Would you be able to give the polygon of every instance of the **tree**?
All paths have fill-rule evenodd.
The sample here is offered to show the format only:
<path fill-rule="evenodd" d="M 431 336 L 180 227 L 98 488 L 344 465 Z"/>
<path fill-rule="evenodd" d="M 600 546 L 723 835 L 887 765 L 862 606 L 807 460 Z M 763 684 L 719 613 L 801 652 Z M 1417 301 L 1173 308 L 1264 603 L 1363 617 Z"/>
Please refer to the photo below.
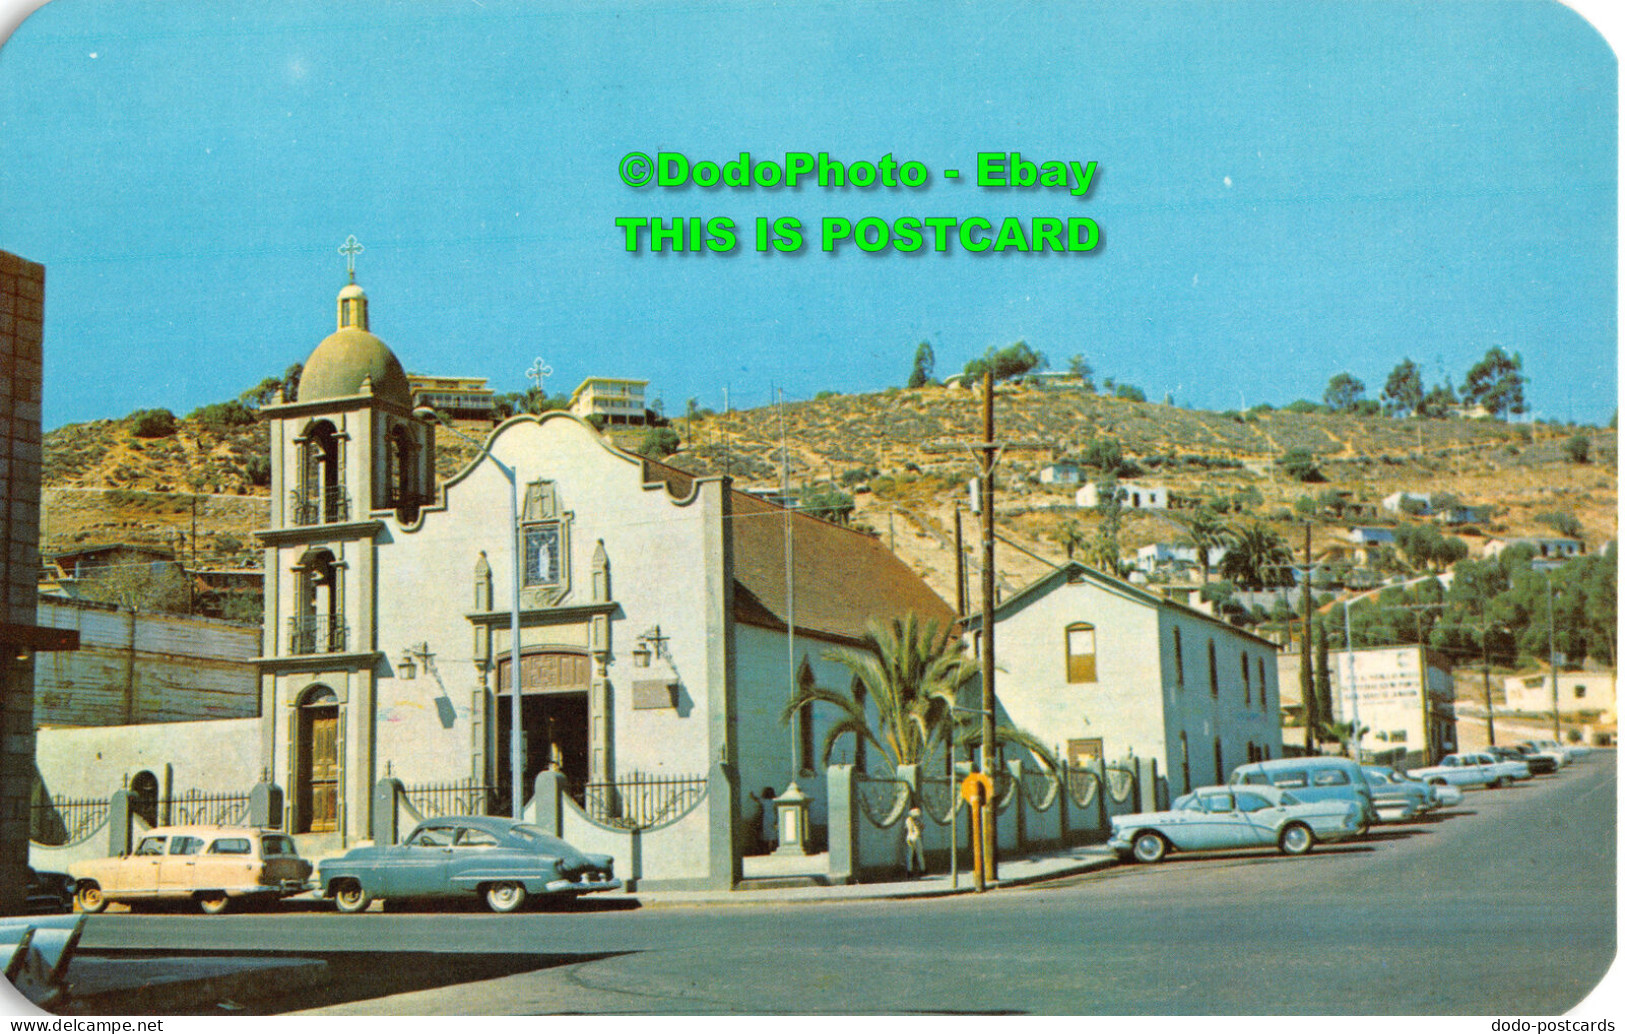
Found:
<path fill-rule="evenodd" d="M 1198 561 L 1202 569 L 1202 581 L 1204 585 L 1209 581 L 1212 555 L 1220 549 L 1228 547 L 1234 536 L 1229 526 L 1223 522 L 1217 513 L 1206 506 L 1199 506 L 1192 517 L 1187 529 L 1195 547 Z"/>
<path fill-rule="evenodd" d="M 283 377 L 284 402 L 296 402 L 303 369 L 303 364 L 297 362 L 290 365 L 285 371 Z"/>
<path fill-rule="evenodd" d="M 178 563 L 129 562 L 97 568 L 88 574 L 81 585 L 80 593 L 83 598 L 136 610 L 187 614 L 191 608 L 191 595 L 187 577 Z"/>
<path fill-rule="evenodd" d="M 1460 402 L 1452 383 L 1448 378 L 1443 385 L 1437 385 L 1426 393 L 1417 409 L 1417 416 L 1435 419 L 1442 419 L 1448 416 L 1452 408 Z"/>
<path fill-rule="evenodd" d="M 1567 440 L 1563 448 L 1566 457 L 1571 463 L 1582 464 L 1588 462 L 1591 443 L 1590 437 L 1582 433 L 1575 435 Z"/>
<path fill-rule="evenodd" d="M 1329 381 L 1322 400 L 1334 412 L 1347 413 L 1353 410 L 1356 403 L 1365 396 L 1365 384 L 1346 371 L 1334 375 Z"/>
<path fill-rule="evenodd" d="M 1315 461 L 1313 453 L 1303 447 L 1293 447 L 1284 452 L 1278 461 L 1278 466 L 1288 476 L 1301 482 L 1318 482 L 1324 480 Z"/>
<path fill-rule="evenodd" d="M 1094 371 L 1091 365 L 1083 354 L 1075 354 L 1067 360 L 1068 371 L 1071 376 L 1079 380 L 1084 390 L 1093 391 L 1094 387 L 1092 376 Z"/>
<path fill-rule="evenodd" d="M 654 427 L 646 430 L 636 451 L 639 455 L 658 460 L 677 452 L 681 445 L 680 438 L 677 432 L 668 427 Z"/>
<path fill-rule="evenodd" d="M 1407 357 L 1390 373 L 1381 396 L 1383 412 L 1390 416 L 1402 416 L 1418 413 L 1424 397 L 1424 387 L 1420 371 L 1416 364 Z"/>
<path fill-rule="evenodd" d="M 1146 402 L 1146 397 L 1142 389 L 1126 383 L 1119 383 L 1114 386 L 1113 393 L 1116 398 L 1137 402 Z"/>
<path fill-rule="evenodd" d="M 148 438 L 167 437 L 174 434 L 177 428 L 177 422 L 173 412 L 164 408 L 133 411 L 128 418 L 132 426 L 131 432 L 135 437 Z"/>
<path fill-rule="evenodd" d="M 1574 538 L 1579 538 L 1582 532 L 1582 524 L 1573 513 L 1564 511 L 1543 512 L 1536 516 L 1535 520 L 1548 525 L 1565 537 Z"/>
<path fill-rule="evenodd" d="M 1056 536 L 1056 540 L 1064 549 L 1067 559 L 1070 560 L 1074 557 L 1074 553 L 1085 546 L 1087 540 L 1077 522 L 1068 520 L 1063 524 Z"/>
<path fill-rule="evenodd" d="M 933 347 L 927 342 L 921 342 L 916 350 L 911 371 L 907 383 L 908 388 L 918 388 L 930 383 L 934 370 L 935 359 Z"/>
<path fill-rule="evenodd" d="M 1085 550 L 1085 559 L 1087 563 L 1114 577 L 1123 577 L 1127 573 L 1121 558 L 1120 532 L 1122 521 L 1122 493 L 1114 476 L 1108 475 L 1097 483 L 1097 503 L 1095 509 L 1100 519 L 1095 535 Z"/>
<path fill-rule="evenodd" d="M 844 525 L 848 523 L 855 504 L 853 497 L 828 483 L 814 485 L 807 485 L 800 490 L 800 508 L 804 512 L 828 521 Z"/>
<path fill-rule="evenodd" d="M 1114 474 L 1123 465 L 1123 454 L 1121 444 L 1113 437 L 1096 437 L 1082 453 L 1081 463 L 1097 468 L 1105 474 Z"/>
<path fill-rule="evenodd" d="M 875 714 L 873 726 L 865 703 L 852 694 L 805 685 L 785 707 L 780 720 L 787 725 L 804 706 L 821 703 L 835 708 L 837 718 L 827 729 L 821 748 L 821 762 L 827 766 L 835 745 L 845 736 L 875 746 L 893 771 L 904 765 L 920 765 L 930 756 L 933 746 L 952 733 L 952 709 L 958 688 L 976 673 L 976 664 L 952 629 L 940 629 L 934 620 L 921 621 L 912 613 L 887 623 L 869 622 L 862 650 L 844 649 L 829 651 L 824 656 L 849 668 Z"/>
<path fill-rule="evenodd" d="M 1483 406 L 1492 416 L 1503 418 L 1509 414 L 1521 414 L 1527 411 L 1524 395 L 1525 378 L 1522 373 L 1521 353 L 1509 355 L 1499 347 L 1491 347 L 1480 362 L 1469 369 L 1463 394 L 1467 404 Z"/>
<path fill-rule="evenodd" d="M 1292 553 L 1279 534 L 1260 523 L 1234 530 L 1232 540 L 1220 565 L 1220 576 L 1246 590 L 1255 591 L 1267 588 L 1294 584 L 1291 569 L 1294 559 Z"/>
<path fill-rule="evenodd" d="M 1005 381 L 1045 367 L 1048 363 L 1043 353 L 1034 351 L 1023 341 L 1018 341 L 1001 350 L 990 346 L 982 357 L 970 360 L 965 366 L 964 375 L 966 379 L 979 379 L 990 369 L 995 382 Z"/>

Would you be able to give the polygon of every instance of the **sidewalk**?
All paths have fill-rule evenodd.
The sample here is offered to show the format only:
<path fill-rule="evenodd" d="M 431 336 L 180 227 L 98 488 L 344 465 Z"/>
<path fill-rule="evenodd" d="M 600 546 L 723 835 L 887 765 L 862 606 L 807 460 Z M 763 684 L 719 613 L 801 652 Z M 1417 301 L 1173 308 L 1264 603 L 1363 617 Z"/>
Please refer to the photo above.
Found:
<path fill-rule="evenodd" d="M 974 893 L 974 879 L 969 870 L 969 858 L 963 858 L 956 889 L 949 874 L 934 874 L 918 878 L 881 882 L 811 886 L 775 886 L 751 887 L 749 879 L 742 888 L 730 891 L 637 891 L 629 893 L 645 908 L 715 905 L 772 905 L 884 899 L 904 899 Z M 1102 845 L 1084 845 L 1050 853 L 1001 858 L 999 865 L 999 879 L 990 889 L 1013 887 L 1109 867 L 1118 864 L 1116 853 Z"/>

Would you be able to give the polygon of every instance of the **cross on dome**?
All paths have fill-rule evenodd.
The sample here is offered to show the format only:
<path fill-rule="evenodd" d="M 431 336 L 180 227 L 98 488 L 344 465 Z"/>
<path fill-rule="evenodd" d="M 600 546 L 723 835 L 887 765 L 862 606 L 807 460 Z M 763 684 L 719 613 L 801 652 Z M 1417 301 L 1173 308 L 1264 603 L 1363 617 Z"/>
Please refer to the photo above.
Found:
<path fill-rule="evenodd" d="M 347 269 L 351 283 L 355 283 L 355 255 L 365 250 L 364 246 L 360 244 L 355 236 L 351 234 L 347 238 L 344 244 L 339 247 L 338 251 L 347 257 Z"/>

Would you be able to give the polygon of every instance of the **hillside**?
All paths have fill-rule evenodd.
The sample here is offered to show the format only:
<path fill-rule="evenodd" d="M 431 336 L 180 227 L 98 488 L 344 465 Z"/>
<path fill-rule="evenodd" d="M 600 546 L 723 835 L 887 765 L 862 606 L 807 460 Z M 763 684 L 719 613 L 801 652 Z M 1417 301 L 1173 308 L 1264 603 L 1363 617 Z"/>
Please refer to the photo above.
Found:
<path fill-rule="evenodd" d="M 1066 556 L 1056 536 L 1069 520 L 1090 532 L 1097 518 L 1072 506 L 1073 487 L 1039 485 L 1036 471 L 1056 458 L 1077 458 L 1095 439 L 1112 438 L 1143 472 L 1136 480 L 1162 485 L 1179 494 L 1231 504 L 1230 521 L 1264 520 L 1284 533 L 1291 531 L 1292 505 L 1302 496 L 1340 490 L 1368 505 L 1397 490 L 1451 492 L 1464 502 L 1494 504 L 1490 522 L 1466 534 L 1551 534 L 1535 517 L 1552 512 L 1573 513 L 1592 547 L 1614 537 L 1617 520 L 1617 436 L 1613 430 L 1592 430 L 1592 463 L 1566 461 L 1562 448 L 1575 429 L 1471 420 L 1394 420 L 1272 411 L 1220 414 L 1098 396 L 1071 389 L 1001 387 L 994 408 L 1001 454 L 998 505 L 1001 533 L 1019 546 L 1056 562 Z M 215 431 L 184 419 L 171 437 L 136 439 L 127 421 L 102 421 L 59 428 L 46 436 L 41 547 L 48 553 L 78 543 L 119 541 L 170 545 L 190 534 L 196 498 L 199 558 L 216 563 L 254 563 L 251 531 L 265 524 L 268 499 L 252 460 L 267 448 L 263 426 Z M 826 482 L 854 493 L 854 523 L 875 531 L 952 601 L 953 510 L 976 466 L 969 446 L 981 437 L 981 403 L 971 391 L 930 387 L 787 403 L 782 412 L 792 485 Z M 685 446 L 668 462 L 699 473 L 731 473 L 742 487 L 777 488 L 781 461 L 780 410 L 767 408 L 672 421 Z M 1149 542 L 1177 540 L 1185 530 L 1181 511 L 1128 513 L 1120 540 L 1126 552 Z M 1001 545 L 998 560 L 1003 586 L 1013 589 L 1049 569 L 1043 561 Z M 1275 470 L 1275 461 L 1291 447 L 1314 453 L 1325 481 L 1305 485 Z M 442 434 L 441 476 L 454 472 L 474 450 Z M 635 449 L 642 430 L 615 431 L 617 443 Z M 973 518 L 966 517 L 966 542 L 978 540 Z"/>

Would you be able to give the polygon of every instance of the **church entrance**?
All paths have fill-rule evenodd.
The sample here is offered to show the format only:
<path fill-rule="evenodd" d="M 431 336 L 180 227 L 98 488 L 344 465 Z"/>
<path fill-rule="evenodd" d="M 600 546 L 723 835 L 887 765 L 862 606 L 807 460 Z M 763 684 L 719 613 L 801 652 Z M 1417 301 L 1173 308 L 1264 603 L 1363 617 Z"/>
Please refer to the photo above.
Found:
<path fill-rule="evenodd" d="M 338 708 L 336 697 L 330 689 L 319 687 L 299 708 L 299 721 L 296 775 L 296 811 L 298 818 L 298 833 L 332 832 L 338 828 Z"/>
<path fill-rule="evenodd" d="M 559 651 L 535 651 L 522 654 L 521 730 L 525 748 L 524 795 L 528 800 L 535 776 L 551 767 L 564 772 L 570 793 L 579 799 L 589 779 L 589 711 L 590 659 L 584 654 Z M 499 664 L 494 762 L 501 799 L 508 800 L 511 773 L 510 756 L 511 701 L 508 676 L 509 662 L 505 655 Z"/>

